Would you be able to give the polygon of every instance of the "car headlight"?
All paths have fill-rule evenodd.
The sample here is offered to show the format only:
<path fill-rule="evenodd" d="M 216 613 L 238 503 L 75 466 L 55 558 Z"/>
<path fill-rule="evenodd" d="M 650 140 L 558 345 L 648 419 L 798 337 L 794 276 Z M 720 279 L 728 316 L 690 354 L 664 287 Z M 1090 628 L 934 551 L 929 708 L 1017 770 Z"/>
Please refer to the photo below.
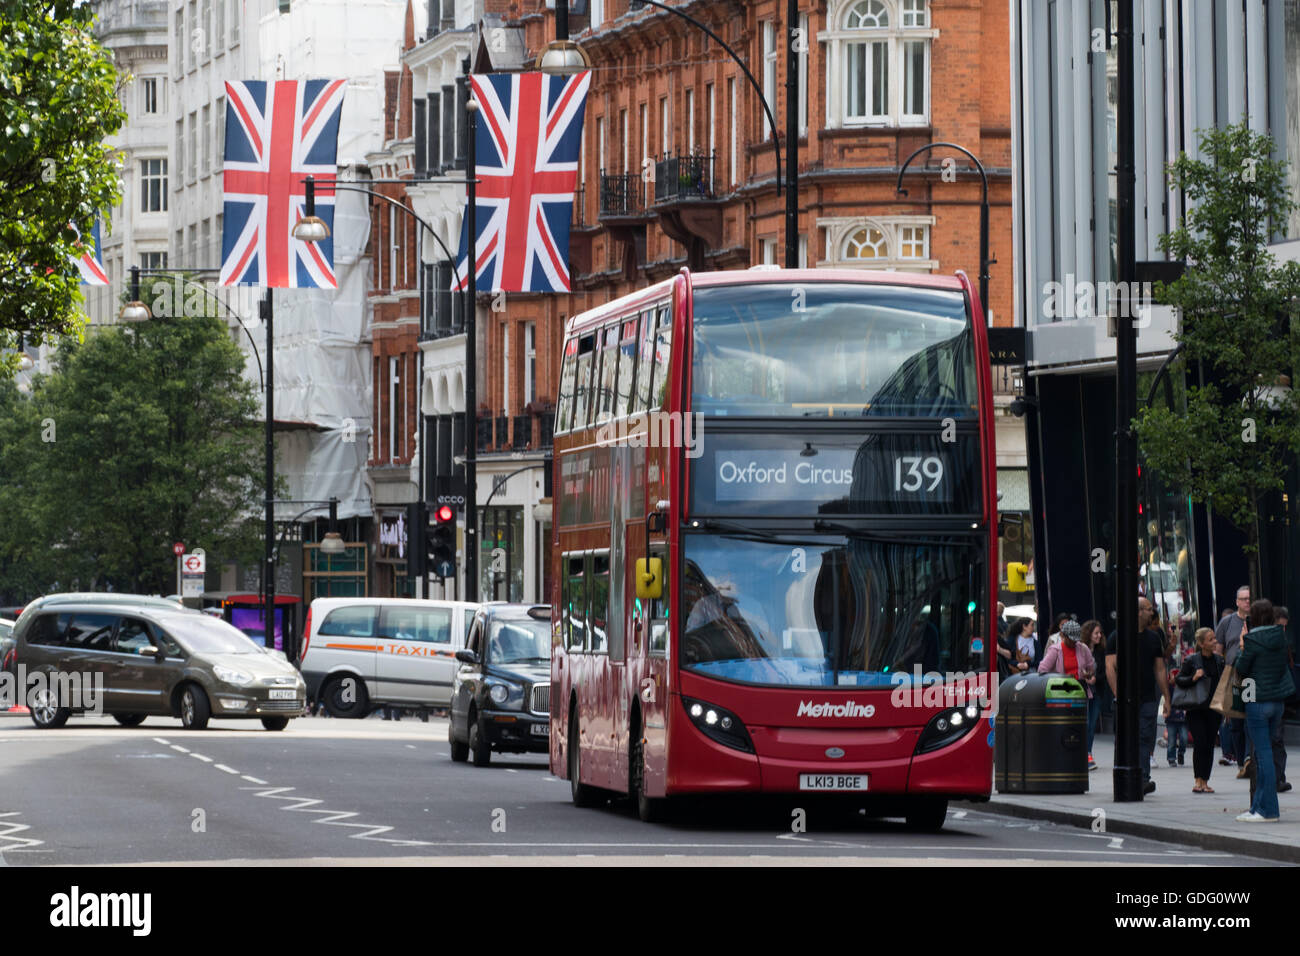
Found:
<path fill-rule="evenodd" d="M 490 685 L 488 692 L 489 698 L 493 704 L 504 709 L 522 710 L 524 698 L 523 688 L 516 685 L 503 682 L 495 682 Z"/>
<path fill-rule="evenodd" d="M 213 669 L 213 673 L 216 678 L 222 682 L 237 686 L 245 686 L 253 682 L 254 677 L 241 671 L 229 668 L 219 665 L 214 665 Z"/>

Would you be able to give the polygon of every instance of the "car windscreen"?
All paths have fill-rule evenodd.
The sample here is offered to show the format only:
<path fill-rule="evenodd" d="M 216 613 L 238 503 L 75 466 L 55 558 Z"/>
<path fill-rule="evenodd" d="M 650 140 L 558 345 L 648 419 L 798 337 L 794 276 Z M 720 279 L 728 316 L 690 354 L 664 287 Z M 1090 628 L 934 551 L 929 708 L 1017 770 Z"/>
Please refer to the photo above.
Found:
<path fill-rule="evenodd" d="M 495 665 L 503 665 L 527 663 L 542 663 L 550 661 L 551 631 L 550 622 L 524 617 L 524 618 L 493 619 L 489 624 L 488 661 Z"/>
<path fill-rule="evenodd" d="M 236 628 L 224 621 L 196 614 L 183 620 L 168 620 L 163 623 L 165 630 L 177 640 L 184 648 L 192 653 L 209 654 L 255 654 L 262 653 L 261 649 L 244 634 Z"/>

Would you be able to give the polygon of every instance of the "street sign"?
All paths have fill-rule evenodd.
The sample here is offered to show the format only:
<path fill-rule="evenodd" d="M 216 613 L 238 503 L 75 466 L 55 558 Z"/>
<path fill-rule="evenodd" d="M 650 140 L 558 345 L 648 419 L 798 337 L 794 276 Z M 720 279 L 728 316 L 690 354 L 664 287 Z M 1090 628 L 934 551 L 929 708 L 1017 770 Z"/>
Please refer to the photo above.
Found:
<path fill-rule="evenodd" d="M 172 547 L 174 555 L 181 556 L 185 551 L 185 545 L 180 542 L 175 542 Z"/>
<path fill-rule="evenodd" d="M 182 566 L 183 572 L 187 575 L 203 575 L 206 570 L 206 562 L 204 553 L 196 551 L 185 555 L 182 559 Z"/>
<path fill-rule="evenodd" d="M 204 578 L 200 575 L 184 575 L 181 596 L 185 598 L 194 597 L 201 597 L 204 593 Z"/>

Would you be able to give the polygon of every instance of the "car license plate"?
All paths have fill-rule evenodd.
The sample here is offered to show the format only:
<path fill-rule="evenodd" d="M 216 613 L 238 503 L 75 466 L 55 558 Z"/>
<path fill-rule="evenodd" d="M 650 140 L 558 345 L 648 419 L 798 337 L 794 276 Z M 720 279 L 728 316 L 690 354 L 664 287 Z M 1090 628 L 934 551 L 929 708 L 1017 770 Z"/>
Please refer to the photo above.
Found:
<path fill-rule="evenodd" d="M 291 700 L 296 698 L 297 694 L 294 689 L 271 689 L 269 692 L 269 699 L 274 700 Z"/>
<path fill-rule="evenodd" d="M 822 774 L 801 774 L 799 790 L 804 791 L 845 791 L 852 792 L 856 791 L 865 792 L 868 788 L 868 775 Z"/>
<path fill-rule="evenodd" d="M 545 736 L 549 737 L 549 723 L 542 724 L 534 724 L 531 726 L 530 733 L 535 736 Z"/>

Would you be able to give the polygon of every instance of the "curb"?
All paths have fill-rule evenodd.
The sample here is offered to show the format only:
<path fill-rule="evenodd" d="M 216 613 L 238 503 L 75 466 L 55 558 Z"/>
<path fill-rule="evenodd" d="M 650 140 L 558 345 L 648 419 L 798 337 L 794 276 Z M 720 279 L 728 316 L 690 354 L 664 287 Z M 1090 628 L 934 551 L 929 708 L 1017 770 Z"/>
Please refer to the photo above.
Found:
<path fill-rule="evenodd" d="M 1282 862 L 1300 864 L 1300 847 L 1256 840 L 1241 836 L 1180 829 L 1175 827 L 1113 818 L 1108 815 L 1105 832 L 1141 837 L 1166 842 L 1176 842 L 1212 851 L 1251 856 Z M 1037 819 L 1091 830 L 1094 819 L 1091 814 L 1047 808 L 1026 807 L 1018 804 L 1004 803 L 992 798 L 986 802 L 955 801 L 976 811 L 1027 819 Z"/>

